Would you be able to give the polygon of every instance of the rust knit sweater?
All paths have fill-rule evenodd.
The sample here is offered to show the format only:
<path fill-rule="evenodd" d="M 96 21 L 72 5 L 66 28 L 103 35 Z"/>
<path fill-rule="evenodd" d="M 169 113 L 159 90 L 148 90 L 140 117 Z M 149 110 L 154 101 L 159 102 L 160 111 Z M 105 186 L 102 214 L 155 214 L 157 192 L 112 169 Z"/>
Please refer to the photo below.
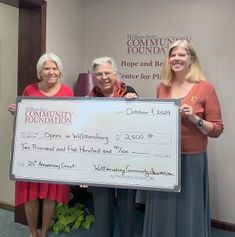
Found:
<path fill-rule="evenodd" d="M 206 136 L 198 129 L 196 125 L 191 122 L 185 117 L 181 116 L 181 152 L 185 154 L 192 154 L 204 152 L 207 150 L 208 137 L 218 137 L 223 131 L 223 126 L 220 106 L 216 92 L 212 84 L 208 82 L 203 81 L 195 84 L 187 96 L 181 99 L 181 104 L 187 104 L 193 107 L 194 113 L 201 118 L 207 121 L 212 122 L 214 126 L 212 131 Z M 162 84 L 160 84 L 157 89 L 157 98 L 171 98 L 171 87 L 166 87 Z"/>

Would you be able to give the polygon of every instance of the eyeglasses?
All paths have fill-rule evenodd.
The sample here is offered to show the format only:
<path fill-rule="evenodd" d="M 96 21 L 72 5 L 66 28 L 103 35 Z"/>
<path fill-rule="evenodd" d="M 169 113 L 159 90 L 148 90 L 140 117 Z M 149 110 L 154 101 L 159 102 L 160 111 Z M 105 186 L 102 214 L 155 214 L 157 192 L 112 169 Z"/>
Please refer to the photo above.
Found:
<path fill-rule="evenodd" d="M 101 78 L 105 76 L 105 77 L 109 77 L 112 73 L 113 75 L 113 72 L 97 72 L 99 73 L 95 73 L 95 76 L 99 78 Z"/>

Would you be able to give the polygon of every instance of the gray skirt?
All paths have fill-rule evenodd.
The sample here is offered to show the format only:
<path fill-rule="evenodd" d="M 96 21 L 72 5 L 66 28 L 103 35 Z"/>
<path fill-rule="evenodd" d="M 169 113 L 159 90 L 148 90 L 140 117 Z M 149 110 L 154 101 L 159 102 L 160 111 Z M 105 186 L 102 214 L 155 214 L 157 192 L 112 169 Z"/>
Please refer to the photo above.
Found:
<path fill-rule="evenodd" d="M 209 197 L 208 168 L 207 153 L 200 154 L 182 155 L 181 160 L 181 192 L 179 193 L 154 191 L 148 191 L 147 194 L 146 207 L 144 223 L 143 237 L 211 237 L 210 216 Z"/>

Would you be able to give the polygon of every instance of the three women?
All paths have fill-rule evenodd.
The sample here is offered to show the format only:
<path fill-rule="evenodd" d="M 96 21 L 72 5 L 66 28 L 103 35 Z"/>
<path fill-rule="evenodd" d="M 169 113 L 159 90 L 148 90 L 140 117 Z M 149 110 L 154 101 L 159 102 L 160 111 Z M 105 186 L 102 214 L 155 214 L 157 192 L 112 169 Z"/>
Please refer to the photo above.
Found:
<path fill-rule="evenodd" d="M 198 58 L 196 52 L 190 43 L 184 40 L 179 40 L 172 44 L 166 57 L 162 70 L 162 80 L 157 89 L 157 98 L 181 99 L 181 105 L 179 110 L 181 117 L 181 146 L 181 164 L 182 180 L 180 193 L 172 193 L 148 191 L 143 236 L 146 237 L 211 237 L 210 224 L 209 195 L 208 173 L 207 148 L 208 137 L 218 137 L 223 131 L 223 126 L 219 101 L 214 88 L 212 84 L 206 81 L 200 67 Z M 117 203 L 119 211 L 120 221 L 120 232 L 121 236 L 133 236 L 134 216 L 133 217 L 135 193 L 134 190 L 119 189 L 100 187 L 91 187 L 93 195 L 95 216 L 95 232 L 97 236 L 109 237 L 113 235 L 114 217 L 114 205 L 115 195 L 117 195 Z M 93 72 L 95 76 L 96 85 L 91 92 L 89 96 L 98 97 L 137 97 L 136 93 L 134 89 L 127 86 L 118 79 L 117 67 L 112 58 L 102 57 L 94 60 L 92 66 Z M 54 59 L 51 63 L 43 65 L 45 68 L 38 72 L 45 82 L 26 90 L 31 92 L 24 92 L 24 95 L 47 96 L 55 96 L 60 91 L 61 85 L 56 85 L 53 91 L 50 86 L 55 80 L 51 74 L 50 76 L 44 71 L 59 68 L 53 65 Z M 34 204 L 35 198 L 33 198 L 33 204 L 28 205 L 28 216 L 33 215 L 37 209 L 37 204 Z M 33 224 L 28 219 L 32 237 L 38 237 Z M 32 91 L 36 91 L 40 94 L 31 94 Z M 31 202 L 31 199 L 23 201 Z M 43 198 L 51 197 L 46 195 Z"/>

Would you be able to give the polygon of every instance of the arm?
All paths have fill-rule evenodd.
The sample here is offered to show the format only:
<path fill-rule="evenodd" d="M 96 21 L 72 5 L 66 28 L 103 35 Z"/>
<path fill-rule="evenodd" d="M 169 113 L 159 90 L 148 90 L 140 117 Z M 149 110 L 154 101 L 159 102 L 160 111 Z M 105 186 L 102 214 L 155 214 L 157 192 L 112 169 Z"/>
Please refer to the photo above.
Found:
<path fill-rule="evenodd" d="M 203 101 L 204 112 L 204 116 L 205 117 L 201 118 L 195 114 L 192 107 L 187 104 L 183 104 L 180 108 L 180 113 L 183 114 L 188 117 L 189 120 L 196 125 L 199 130 L 205 135 L 209 136 L 210 137 L 219 137 L 223 131 L 223 126 L 221 112 L 219 101 L 216 93 L 214 88 L 212 87 L 208 92 L 204 102 Z"/>
<path fill-rule="evenodd" d="M 188 118 L 191 122 L 197 126 L 197 127 L 204 135 L 208 135 L 213 129 L 213 123 L 212 123 L 201 118 L 195 114 L 192 107 L 187 104 L 183 104 L 180 108 L 179 110 L 181 115 L 182 114 L 183 114 L 188 117 Z"/>

